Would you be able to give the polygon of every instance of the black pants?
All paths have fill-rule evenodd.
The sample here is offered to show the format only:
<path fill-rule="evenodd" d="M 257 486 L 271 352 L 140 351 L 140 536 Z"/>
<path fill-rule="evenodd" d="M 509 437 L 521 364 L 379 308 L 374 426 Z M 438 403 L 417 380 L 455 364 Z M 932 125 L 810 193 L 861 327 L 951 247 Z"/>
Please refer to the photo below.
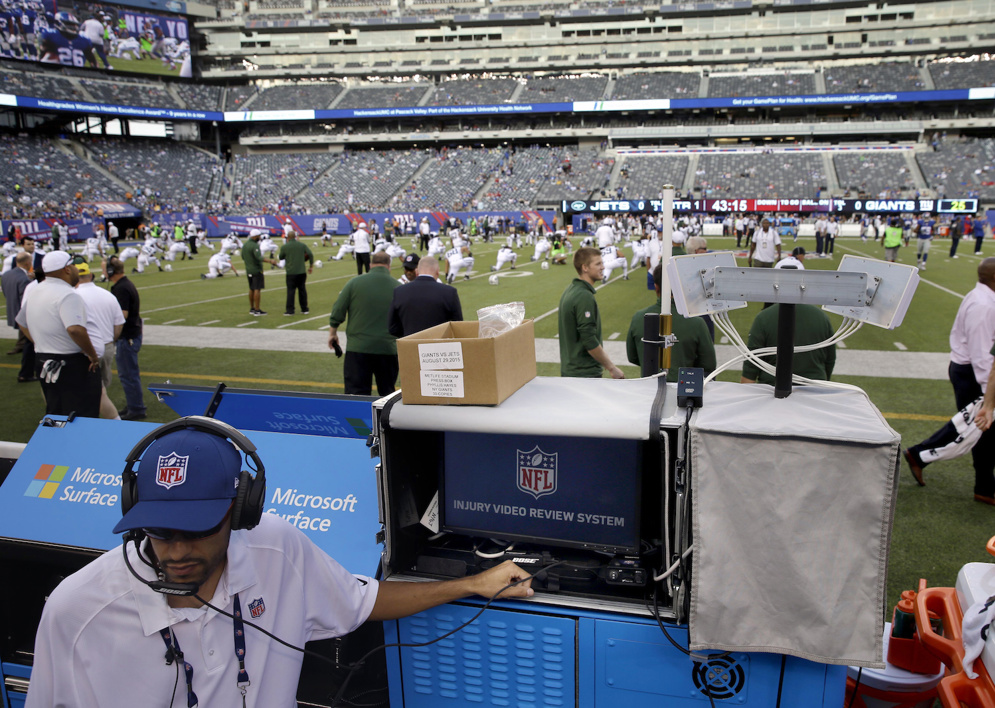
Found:
<path fill-rule="evenodd" d="M 363 253 L 354 253 L 357 265 L 357 274 L 361 275 L 365 272 L 369 272 L 370 269 L 371 257 L 370 251 Z"/>
<path fill-rule="evenodd" d="M 951 238 L 952 241 L 949 255 L 951 258 L 955 256 L 957 251 L 958 246 L 960 239 L 960 235 L 953 235 L 952 233 Z"/>
<path fill-rule="evenodd" d="M 65 415 L 75 412 L 76 416 L 98 418 L 101 396 L 101 381 L 99 371 L 89 371 L 89 359 L 82 353 L 69 355 L 37 353 L 35 359 L 35 371 L 40 377 L 47 370 L 51 371 L 58 368 L 58 376 L 53 382 L 47 382 L 42 377 L 41 386 L 46 402 L 46 414 Z M 47 362 L 53 363 L 46 367 Z"/>
<path fill-rule="evenodd" d="M 816 242 L 816 253 L 820 255 L 824 252 L 824 235 L 817 232 L 815 236 Z"/>
<path fill-rule="evenodd" d="M 351 395 L 371 395 L 373 378 L 376 380 L 378 396 L 386 396 L 394 391 L 398 373 L 398 361 L 396 355 L 375 354 L 347 351 L 344 360 L 343 369 L 345 393 Z"/>
<path fill-rule="evenodd" d="M 197 247 L 197 239 L 195 235 L 187 238 L 187 240 L 190 250 L 191 255 L 195 255 L 198 254 Z"/>
<path fill-rule="evenodd" d="M 995 496 L 995 431 L 995 427 L 985 431 L 972 449 L 972 456 L 975 473 L 974 493 L 989 497 Z M 948 375 L 954 389 L 956 405 L 958 410 L 965 408 L 982 395 L 981 387 L 976 380 L 972 366 L 951 363 L 948 368 Z M 928 438 L 922 442 L 909 448 L 909 451 L 918 462 L 923 465 L 920 455 L 921 451 L 942 447 L 954 441 L 958 436 L 957 430 L 953 423 L 948 421 Z"/>
<path fill-rule="evenodd" d="M 306 286 L 307 273 L 301 273 L 299 274 L 286 274 L 286 305 L 285 312 L 294 313 L 295 290 L 297 292 L 301 311 L 306 312 L 309 310 Z"/>
<path fill-rule="evenodd" d="M 419 235 L 419 246 L 418 250 L 420 251 L 428 249 L 428 244 L 430 239 L 430 235 Z"/>
<path fill-rule="evenodd" d="M 21 355 L 21 366 L 18 375 L 18 379 L 31 379 L 35 374 L 35 351 L 33 342 L 25 338 Z"/>

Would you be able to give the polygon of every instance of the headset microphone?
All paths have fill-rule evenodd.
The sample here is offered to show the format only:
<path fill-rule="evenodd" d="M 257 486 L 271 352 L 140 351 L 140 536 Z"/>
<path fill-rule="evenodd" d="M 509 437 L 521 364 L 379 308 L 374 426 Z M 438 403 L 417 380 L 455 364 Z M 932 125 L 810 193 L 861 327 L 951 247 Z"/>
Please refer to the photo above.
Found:
<path fill-rule="evenodd" d="M 127 554 L 127 546 L 129 541 L 134 540 L 137 548 L 142 537 L 135 531 L 130 531 L 125 534 L 122 546 L 125 564 L 135 578 L 157 593 L 178 596 L 193 596 L 198 592 L 200 585 L 195 583 L 178 583 L 161 580 L 149 581 L 141 577 L 134 569 Z"/>

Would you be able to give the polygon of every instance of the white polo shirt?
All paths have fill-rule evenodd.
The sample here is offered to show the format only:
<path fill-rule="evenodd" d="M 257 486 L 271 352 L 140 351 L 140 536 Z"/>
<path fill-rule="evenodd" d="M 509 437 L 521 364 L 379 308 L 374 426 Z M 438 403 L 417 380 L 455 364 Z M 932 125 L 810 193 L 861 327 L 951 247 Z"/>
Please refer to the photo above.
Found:
<path fill-rule="evenodd" d="M 759 228 L 753 233 L 752 241 L 756 246 L 753 255 L 753 260 L 766 263 L 774 263 L 777 259 L 776 245 L 781 245 L 781 240 L 776 230 L 772 227 L 765 230 Z"/>
<path fill-rule="evenodd" d="M 76 289 L 86 305 L 87 321 L 86 327 L 92 344 L 98 357 L 102 357 L 107 344 L 114 342 L 114 326 L 123 325 L 125 321 L 120 305 L 116 297 L 108 291 L 92 282 L 86 283 L 81 282 Z"/>
<path fill-rule="evenodd" d="M 66 282 L 57 278 L 49 277 L 31 290 L 30 298 L 26 290 L 21 309 L 16 318 L 17 323 L 28 328 L 38 353 L 66 355 L 81 353 L 81 349 L 68 334 L 67 328 L 74 325 L 86 327 L 87 323 L 86 307 L 83 298 Z"/>
<path fill-rule="evenodd" d="M 127 708 L 167 704 L 180 673 L 173 705 L 186 705 L 184 667 L 164 663 L 165 645 L 159 630 L 171 627 L 186 661 L 193 666 L 192 688 L 202 706 L 213 708 L 242 708 L 232 620 L 207 608 L 169 608 L 165 595 L 157 594 L 132 576 L 125 566 L 121 547 L 114 548 L 65 580 L 48 597 L 39 626 L 26 708 L 48 708 L 59 705 L 77 708 Z M 238 593 L 244 618 L 299 648 L 307 641 L 339 637 L 356 629 L 371 615 L 379 587 L 376 580 L 350 574 L 289 523 L 273 514 L 264 514 L 261 523 L 251 531 L 233 531 L 228 550 L 228 563 L 210 604 L 232 613 L 234 595 Z M 296 693 L 304 654 L 285 647 L 252 628 L 245 627 L 245 664 L 251 685 L 246 689 L 246 706 L 258 708 L 296 708 Z M 127 550 L 133 568 L 145 578 L 153 581 L 153 571 L 138 558 L 132 543 Z M 256 608 L 259 617 L 253 616 L 250 604 Z"/>
<path fill-rule="evenodd" d="M 355 231 L 352 235 L 355 248 L 355 253 L 370 253 L 370 239 L 369 234 L 365 229 L 361 228 Z"/>
<path fill-rule="evenodd" d="M 982 391 L 986 391 L 987 383 L 993 363 L 991 351 L 995 335 L 995 291 L 981 283 L 976 283 L 975 287 L 965 296 L 959 308 L 949 335 L 952 362 L 961 365 L 971 365 Z"/>

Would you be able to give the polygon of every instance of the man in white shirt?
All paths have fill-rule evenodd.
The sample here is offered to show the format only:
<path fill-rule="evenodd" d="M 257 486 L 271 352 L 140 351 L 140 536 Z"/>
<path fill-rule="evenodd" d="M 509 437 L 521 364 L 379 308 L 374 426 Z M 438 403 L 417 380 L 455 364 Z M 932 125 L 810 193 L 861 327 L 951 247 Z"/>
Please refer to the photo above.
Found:
<path fill-rule="evenodd" d="M 748 265 L 766 268 L 772 268 L 781 256 L 781 240 L 776 230 L 772 227 L 768 218 L 763 218 L 759 228 L 754 231 L 750 244 L 750 248 L 748 256 Z"/>
<path fill-rule="evenodd" d="M 948 375 L 954 390 L 956 407 L 963 412 L 975 403 L 978 408 L 987 386 L 995 358 L 992 351 L 995 344 L 995 258 L 986 258 L 978 265 L 978 283 L 964 298 L 959 308 L 950 333 L 951 354 Z M 975 471 L 974 500 L 995 506 L 995 428 L 988 428 L 971 449 Z M 940 449 L 956 440 L 961 433 L 951 421 L 927 439 L 905 450 L 904 455 L 918 484 L 924 487 L 923 468 L 934 461 L 949 458 L 940 453 Z M 966 422 L 971 422 L 974 413 L 967 415 Z"/>
<path fill-rule="evenodd" d="M 64 580 L 47 598 L 35 641 L 32 676 L 26 707 L 118 708 L 164 704 L 170 695 L 175 705 L 272 707 L 294 705 L 306 642 L 344 636 L 366 622 L 397 619 L 473 595 L 511 599 L 532 596 L 528 573 L 509 561 L 477 575 L 446 581 L 412 583 L 384 582 L 348 572 L 293 525 L 274 514 L 263 513 L 266 493 L 263 465 L 250 441 L 228 425 L 208 419 L 188 416 L 161 427 L 123 473 L 122 504 L 126 512 L 113 531 L 125 534 L 123 543 Z M 265 630 L 271 638 L 247 625 Z M 255 476 L 241 470 L 258 470 Z"/>
<path fill-rule="evenodd" d="M 113 379 L 112 367 L 115 356 L 115 347 L 111 346 L 120 336 L 125 320 L 117 298 L 108 291 L 96 285 L 93 281 L 93 276 L 88 264 L 82 263 L 77 266 L 79 282 L 75 289 L 83 299 L 86 306 L 87 320 L 86 328 L 95 351 L 100 359 L 101 392 L 100 409 L 101 417 L 109 419 L 120 419 L 118 411 L 107 395 L 107 390 Z"/>
<path fill-rule="evenodd" d="M 54 251 L 44 255 L 42 269 L 46 277 L 24 299 L 16 321 L 26 336 L 34 342 L 36 355 L 35 366 L 46 401 L 46 414 L 67 415 L 74 411 L 79 416 L 99 418 L 101 382 L 99 372 L 99 359 L 86 328 L 87 318 L 84 300 L 74 289 L 79 280 L 77 265 L 83 262 L 82 258 L 60 251 Z"/>
<path fill-rule="evenodd" d="M 608 220 L 609 219 L 605 219 L 595 232 L 595 237 L 597 241 L 598 249 L 615 244 L 615 232 Z"/>
<path fill-rule="evenodd" d="M 804 270 L 803 260 L 805 259 L 806 252 L 804 247 L 799 246 L 792 250 L 791 254 L 777 262 L 774 269 L 782 269 L 786 268 L 791 269 Z"/>
<path fill-rule="evenodd" d="M 114 68 L 109 64 L 104 48 L 104 40 L 105 30 L 104 26 L 96 16 L 93 16 L 83 21 L 79 27 L 79 35 L 86 37 L 93 44 L 93 49 L 103 62 L 106 69 L 110 70 Z"/>
<path fill-rule="evenodd" d="M 366 228 L 365 222 L 360 221 L 352 235 L 354 250 L 354 254 L 357 266 L 357 274 L 361 275 L 365 272 L 369 272 L 370 268 L 371 250 L 371 241 L 369 233 Z"/>

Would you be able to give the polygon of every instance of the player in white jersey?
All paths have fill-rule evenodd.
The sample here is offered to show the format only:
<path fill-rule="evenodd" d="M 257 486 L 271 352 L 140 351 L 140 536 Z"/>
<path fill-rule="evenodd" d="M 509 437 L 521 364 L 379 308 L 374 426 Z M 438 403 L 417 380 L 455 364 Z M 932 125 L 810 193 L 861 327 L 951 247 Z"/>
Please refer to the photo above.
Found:
<path fill-rule="evenodd" d="M 597 241 L 597 248 L 604 248 L 608 246 L 612 246 L 615 242 L 615 231 L 606 218 L 596 230 L 594 235 Z"/>
<path fill-rule="evenodd" d="M 129 60 L 139 60 L 143 58 L 143 53 L 140 42 L 134 37 L 126 35 L 122 37 L 118 35 L 111 37 L 111 49 L 110 56 L 117 59 Z"/>
<path fill-rule="evenodd" d="M 447 276 L 447 283 L 452 284 L 460 273 L 463 272 L 465 281 L 470 279 L 470 272 L 474 263 L 474 258 L 470 254 L 469 247 L 463 246 L 458 248 L 453 248 L 446 252 L 445 257 L 448 263 Z"/>
<path fill-rule="evenodd" d="M 185 241 L 175 241 L 170 246 L 164 257 L 166 260 L 171 262 L 175 260 L 178 254 L 182 254 L 181 260 L 185 260 L 189 257 L 192 261 L 193 258 L 189 244 Z"/>
<path fill-rule="evenodd" d="M 87 261 L 91 261 L 94 257 L 103 257 L 103 252 L 101 248 L 99 237 L 94 236 L 86 239 L 83 250 L 81 254 Z"/>
<path fill-rule="evenodd" d="M 515 269 L 517 260 L 517 254 L 509 245 L 503 245 L 497 253 L 497 261 L 495 266 L 491 266 L 491 271 L 497 271 L 501 269 L 505 263 L 510 263 L 510 269 Z"/>
<path fill-rule="evenodd" d="M 646 252 L 647 240 L 631 240 L 629 243 L 633 253 L 629 268 L 634 269 L 643 264 L 646 258 Z"/>
<path fill-rule="evenodd" d="M 161 263 L 157 255 L 158 249 L 154 246 L 146 244 L 141 247 L 136 266 L 132 271 L 134 273 L 143 273 L 146 267 L 151 264 L 156 265 L 161 272 L 163 269 Z"/>
<path fill-rule="evenodd" d="M 332 257 L 332 260 L 342 260 L 345 254 L 351 254 L 355 252 L 355 247 L 351 238 L 349 238 L 342 244 L 339 250 L 337 255 Z"/>
<path fill-rule="evenodd" d="M 509 232 L 506 238 L 506 243 L 509 247 L 520 248 L 522 247 L 522 243 L 521 236 L 514 225 L 512 224 Z"/>
<path fill-rule="evenodd" d="M 530 260 L 534 261 L 544 260 L 549 257 L 547 255 L 551 249 L 551 245 L 549 239 L 543 234 L 535 241 L 534 254 Z"/>
<path fill-rule="evenodd" d="M 322 247 L 327 246 L 330 242 L 333 246 L 332 239 L 332 235 L 328 232 L 326 223 L 322 221 L 322 229 L 320 235 L 319 242 Z"/>
<path fill-rule="evenodd" d="M 118 259 L 123 263 L 132 258 L 137 258 L 141 252 L 139 248 L 135 247 L 124 247 L 118 255 Z"/>
<path fill-rule="evenodd" d="M 272 257 L 271 255 L 277 252 L 279 247 L 272 239 L 271 235 L 265 232 L 260 239 L 259 247 L 263 258 Z"/>
<path fill-rule="evenodd" d="M 205 247 L 211 250 L 216 250 L 216 246 L 210 242 L 207 236 L 206 230 L 201 228 L 196 230 L 196 243 L 198 247 Z"/>
<path fill-rule="evenodd" d="M 372 253 L 376 253 L 378 252 L 385 251 L 388 245 L 386 239 L 381 236 L 379 236 L 374 239 L 373 244 L 373 249 Z"/>
<path fill-rule="evenodd" d="M 446 248 L 441 237 L 435 235 L 430 238 L 428 242 L 428 256 L 438 257 L 441 256 L 446 252 Z"/>
<path fill-rule="evenodd" d="M 405 249 L 395 242 L 387 242 L 384 249 L 389 256 L 393 259 L 403 259 L 406 254 Z"/>
<path fill-rule="evenodd" d="M 225 236 L 221 243 L 221 253 L 229 253 L 240 252 L 243 246 L 241 239 L 234 233 L 230 233 Z"/>
<path fill-rule="evenodd" d="M 600 248 L 604 267 L 604 275 L 601 283 L 605 283 L 609 280 L 613 270 L 620 267 L 623 268 L 623 279 L 628 281 L 628 272 L 629 268 L 627 258 L 613 245 Z"/>
<path fill-rule="evenodd" d="M 226 253 L 218 253 L 211 256 L 208 262 L 208 266 L 209 270 L 208 274 L 201 274 L 201 279 L 212 279 L 221 277 L 228 272 L 232 272 L 236 277 L 239 275 L 231 261 L 230 255 Z"/>

